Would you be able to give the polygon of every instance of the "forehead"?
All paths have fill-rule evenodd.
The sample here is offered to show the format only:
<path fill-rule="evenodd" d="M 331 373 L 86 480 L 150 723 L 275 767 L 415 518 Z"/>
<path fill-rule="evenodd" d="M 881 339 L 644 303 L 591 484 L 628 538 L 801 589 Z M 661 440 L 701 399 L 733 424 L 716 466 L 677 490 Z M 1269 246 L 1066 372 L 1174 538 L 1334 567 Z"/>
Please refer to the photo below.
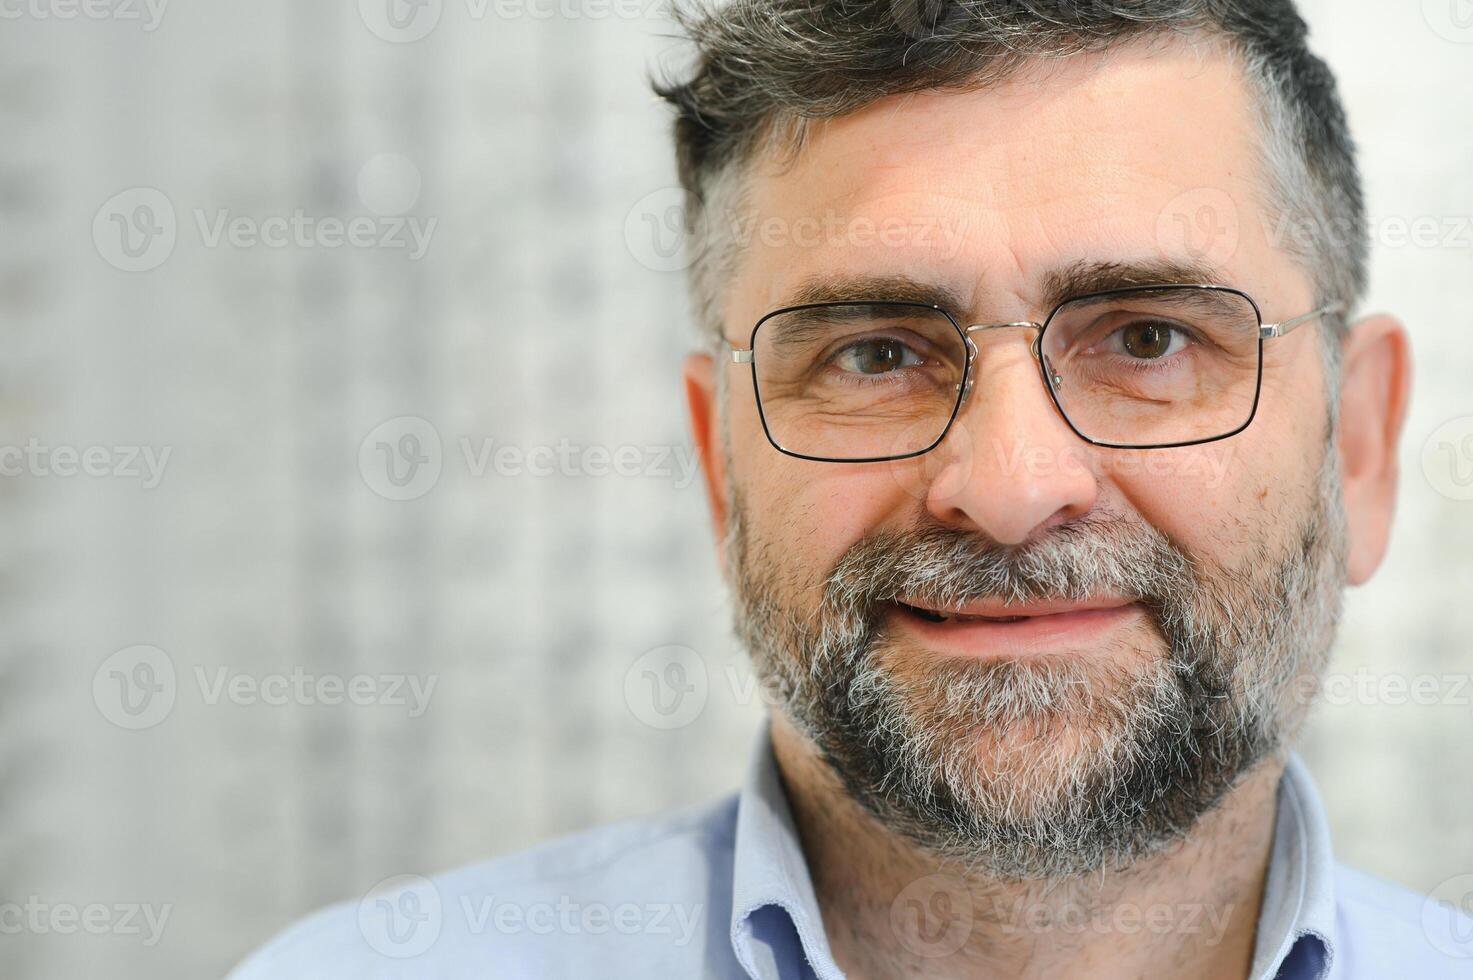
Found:
<path fill-rule="evenodd" d="M 1107 52 L 1037 63 L 999 86 L 973 91 L 933 91 L 887 98 L 846 116 L 812 123 L 797 157 L 783 160 L 770 153 L 754 165 L 745 208 L 729 225 L 743 246 L 727 310 L 739 322 L 781 303 L 814 276 L 894 274 L 937 283 L 980 315 L 980 306 L 1006 302 L 1010 308 L 1041 302 L 1051 273 L 1078 263 L 1120 262 L 1207 267 L 1224 283 L 1250 289 L 1279 265 L 1258 218 L 1263 181 L 1257 108 L 1236 63 L 1217 45 L 1174 41 L 1130 44 Z"/>

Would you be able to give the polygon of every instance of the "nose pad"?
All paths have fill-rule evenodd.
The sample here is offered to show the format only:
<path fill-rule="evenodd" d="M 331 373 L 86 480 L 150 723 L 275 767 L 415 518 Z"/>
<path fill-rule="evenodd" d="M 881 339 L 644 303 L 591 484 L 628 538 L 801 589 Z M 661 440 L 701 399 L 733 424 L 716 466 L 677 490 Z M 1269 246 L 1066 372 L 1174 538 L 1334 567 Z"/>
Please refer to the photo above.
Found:
<path fill-rule="evenodd" d="M 1063 381 L 1061 376 L 1056 372 L 1047 355 L 1040 355 L 1040 358 L 1050 381 L 1055 391 L 1057 391 L 1063 387 Z"/>
<path fill-rule="evenodd" d="M 1046 354 L 1042 353 L 1041 346 L 1042 331 L 1035 334 L 1030 344 L 1031 352 L 1043 367 L 1049 380 L 1056 390 L 1062 386 L 1062 378 L 1054 369 Z"/>

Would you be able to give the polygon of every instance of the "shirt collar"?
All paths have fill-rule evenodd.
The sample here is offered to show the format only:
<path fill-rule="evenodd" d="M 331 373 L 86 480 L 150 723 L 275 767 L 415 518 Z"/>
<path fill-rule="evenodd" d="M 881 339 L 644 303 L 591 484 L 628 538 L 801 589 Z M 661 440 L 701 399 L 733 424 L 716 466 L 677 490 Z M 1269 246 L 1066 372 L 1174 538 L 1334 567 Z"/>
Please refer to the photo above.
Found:
<path fill-rule="evenodd" d="M 1278 786 L 1275 831 L 1260 910 L 1251 976 L 1257 980 L 1310 980 L 1327 976 L 1337 944 L 1334 884 L 1334 865 L 1327 819 L 1311 776 L 1297 755 L 1290 755 Z"/>
<path fill-rule="evenodd" d="M 735 835 L 731 941 L 738 960 L 753 980 L 774 980 L 812 976 L 822 980 L 842 980 L 843 976 L 830 952 L 803 852 L 772 750 L 769 725 L 764 721 L 754 749 L 739 803 Z"/>
<path fill-rule="evenodd" d="M 792 978 L 844 980 L 829 948 L 801 844 L 773 754 L 769 726 L 764 722 L 755 744 L 739 800 L 733 855 L 733 896 L 729 936 L 737 959 L 752 980 L 788 980 Z M 1327 822 L 1311 777 L 1297 756 L 1290 755 L 1278 788 L 1275 830 L 1258 924 L 1251 977 L 1255 980 L 1317 980 L 1328 975 L 1335 947 L 1334 867 Z"/>

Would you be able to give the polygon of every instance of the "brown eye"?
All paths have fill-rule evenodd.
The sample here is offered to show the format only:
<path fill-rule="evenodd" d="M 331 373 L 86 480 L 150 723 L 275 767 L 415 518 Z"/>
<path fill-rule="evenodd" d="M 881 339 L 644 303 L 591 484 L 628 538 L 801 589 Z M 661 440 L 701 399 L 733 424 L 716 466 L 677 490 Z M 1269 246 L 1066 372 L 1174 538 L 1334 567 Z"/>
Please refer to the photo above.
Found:
<path fill-rule="evenodd" d="M 1144 359 L 1157 359 L 1171 352 L 1174 330 L 1168 325 L 1159 321 L 1141 321 L 1121 328 L 1121 342 L 1125 351 L 1133 357 Z"/>
<path fill-rule="evenodd" d="M 896 339 L 880 337 L 857 342 L 840 353 L 839 362 L 840 368 L 866 375 L 884 374 L 920 361 L 913 356 L 908 362 L 906 357 L 908 350 L 907 346 Z"/>

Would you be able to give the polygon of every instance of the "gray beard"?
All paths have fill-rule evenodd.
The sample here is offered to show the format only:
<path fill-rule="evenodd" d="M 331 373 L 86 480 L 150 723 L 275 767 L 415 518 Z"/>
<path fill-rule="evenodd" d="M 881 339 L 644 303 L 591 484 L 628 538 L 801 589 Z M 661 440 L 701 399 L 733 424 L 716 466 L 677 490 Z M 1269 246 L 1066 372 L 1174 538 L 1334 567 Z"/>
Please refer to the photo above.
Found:
<path fill-rule="evenodd" d="M 1225 570 L 1188 555 L 1152 526 L 1116 520 L 1076 520 L 1025 546 L 1005 547 L 938 525 L 869 535 L 847 550 L 828 575 L 816 613 L 790 607 L 783 599 L 799 590 L 780 586 L 782 548 L 748 539 L 739 492 L 729 494 L 726 555 L 736 601 L 736 631 L 751 652 L 760 678 L 798 730 L 813 743 L 853 799 L 897 834 L 926 850 L 1002 880 L 1061 879 L 1130 866 L 1185 835 L 1256 764 L 1285 747 L 1298 731 L 1333 638 L 1345 581 L 1345 532 L 1336 456 L 1327 444 L 1318 480 L 1290 546 L 1278 554 L 1259 544 L 1239 567 Z M 884 615 L 896 598 L 938 607 L 989 598 L 1012 601 L 1087 597 L 1103 593 L 1139 600 L 1166 649 L 1137 671 L 1119 666 L 1119 658 L 1078 656 L 976 661 L 911 651 L 885 630 Z M 1142 650 L 1127 650 L 1127 662 L 1139 661 Z"/>

